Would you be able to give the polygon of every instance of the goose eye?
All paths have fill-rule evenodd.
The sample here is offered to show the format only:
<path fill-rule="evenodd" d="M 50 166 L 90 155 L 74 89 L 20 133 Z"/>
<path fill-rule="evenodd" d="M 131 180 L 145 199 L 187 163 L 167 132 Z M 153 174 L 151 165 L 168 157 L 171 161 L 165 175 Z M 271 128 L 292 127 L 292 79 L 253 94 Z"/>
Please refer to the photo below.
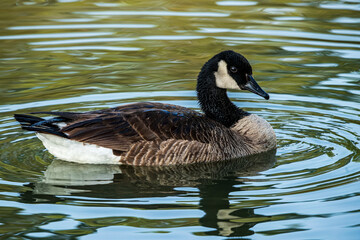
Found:
<path fill-rule="evenodd" d="M 236 73 L 238 71 L 236 67 L 235 66 L 231 66 L 230 69 L 231 72 Z"/>

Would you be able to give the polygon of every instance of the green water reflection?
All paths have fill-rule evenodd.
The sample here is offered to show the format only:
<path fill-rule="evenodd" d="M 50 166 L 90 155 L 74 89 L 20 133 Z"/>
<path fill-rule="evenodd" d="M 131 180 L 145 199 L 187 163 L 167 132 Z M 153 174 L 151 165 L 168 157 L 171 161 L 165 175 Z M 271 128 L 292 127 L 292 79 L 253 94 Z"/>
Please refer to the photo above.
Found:
<path fill-rule="evenodd" d="M 147 239 L 224 239 L 228 237 L 248 239 L 358 239 L 359 233 L 360 125 L 360 72 L 359 68 L 360 48 L 360 4 L 356 1 L 202 1 L 150 1 L 22 0 L 2 0 L 0 7 L 0 239 L 112 239 L 116 236 Z M 255 78 L 271 97 L 267 102 L 250 93 L 230 92 L 231 99 L 238 105 L 265 118 L 275 129 L 279 143 L 276 156 L 260 156 L 223 165 L 202 165 L 180 168 L 136 168 L 128 166 L 109 166 L 77 165 L 54 160 L 32 133 L 23 132 L 11 116 L 15 113 L 55 110 L 86 111 L 141 101 L 159 101 L 199 109 L 194 91 L 196 77 L 203 63 L 218 51 L 232 49 L 245 55 L 253 66 Z"/>

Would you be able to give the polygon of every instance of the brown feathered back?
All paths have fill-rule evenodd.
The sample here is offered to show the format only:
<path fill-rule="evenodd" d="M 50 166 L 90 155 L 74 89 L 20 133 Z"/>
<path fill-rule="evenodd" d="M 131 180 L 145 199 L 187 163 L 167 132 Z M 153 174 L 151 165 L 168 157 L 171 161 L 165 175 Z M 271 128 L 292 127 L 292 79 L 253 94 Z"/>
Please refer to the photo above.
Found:
<path fill-rule="evenodd" d="M 69 137 L 69 139 L 91 144 L 95 144 L 99 146 L 112 149 L 115 155 L 122 156 L 122 160 L 129 164 L 140 165 L 158 165 L 162 158 L 170 157 L 169 162 L 176 161 L 196 162 L 201 161 L 212 161 L 211 153 L 214 157 L 220 157 L 218 151 L 222 145 L 229 143 L 229 139 L 233 141 L 239 140 L 232 130 L 196 111 L 175 105 L 145 102 L 124 105 L 119 107 L 104 110 L 82 113 L 60 112 L 42 112 L 55 115 L 65 119 L 66 126 L 58 130 Z M 203 152 L 203 158 L 189 159 L 200 152 Z M 209 143 L 212 149 L 206 153 Z M 179 154 L 183 155 L 177 160 Z M 223 149 L 225 154 L 227 149 Z M 145 160 L 145 155 L 149 157 Z"/>
<path fill-rule="evenodd" d="M 40 112 L 44 114 L 52 114 L 58 117 L 48 120 L 41 121 L 35 117 L 38 122 L 27 127 L 40 132 L 50 133 L 60 136 L 65 136 L 69 139 L 84 143 L 95 145 L 113 150 L 113 154 L 119 156 L 119 163 L 135 165 L 159 165 L 182 164 L 201 162 L 209 162 L 239 157 L 261 152 L 253 143 L 252 139 L 248 139 L 246 134 L 240 134 L 239 123 L 235 129 L 228 128 L 198 112 L 184 107 L 168 104 L 144 102 L 124 105 L 119 107 L 82 113 L 62 112 Z M 65 126 L 59 128 L 56 123 L 60 121 L 64 122 Z M 247 121 L 247 116 L 239 121 Z M 251 126 L 255 129 L 259 126 Z M 29 119 L 31 116 L 26 115 Z"/>

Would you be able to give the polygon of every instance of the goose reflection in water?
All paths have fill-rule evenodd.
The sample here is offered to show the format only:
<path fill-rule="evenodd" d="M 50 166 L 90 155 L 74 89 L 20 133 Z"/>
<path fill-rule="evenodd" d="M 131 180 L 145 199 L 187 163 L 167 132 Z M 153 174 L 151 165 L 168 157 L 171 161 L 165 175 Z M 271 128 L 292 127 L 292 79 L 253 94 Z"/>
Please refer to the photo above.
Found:
<path fill-rule="evenodd" d="M 134 208 L 135 203 L 126 201 L 130 199 L 142 200 L 141 198 L 177 196 L 189 193 L 185 190 L 181 190 L 180 187 L 192 187 L 198 189 L 200 198 L 199 209 L 206 213 L 198 220 L 202 226 L 215 229 L 201 234 L 211 235 L 234 236 L 245 236 L 252 235 L 251 228 L 257 223 L 253 219 L 259 217 L 263 220 L 264 216 L 255 215 L 253 208 L 239 208 L 229 203 L 229 193 L 242 190 L 238 185 L 248 181 L 257 181 L 249 178 L 272 167 L 275 163 L 275 157 L 276 149 L 268 152 L 244 158 L 226 161 L 179 166 L 145 166 L 80 164 L 58 160 L 54 160 L 48 167 L 40 181 L 28 184 L 33 190 L 22 193 L 22 200 L 26 202 L 61 202 L 76 196 L 81 197 L 82 201 L 94 201 L 94 198 L 104 200 L 111 199 L 111 205 L 117 207 Z M 154 204 L 146 198 L 147 203 L 143 201 L 135 208 L 148 209 L 162 209 L 162 204 Z M 184 206 L 176 204 L 172 209 L 184 208 Z M 167 204 L 164 208 L 168 209 L 172 207 Z M 246 222 L 248 218 L 252 218 L 251 222 Z M 113 199 L 120 199 L 115 204 Z M 94 203 L 102 207 L 101 203 Z"/>

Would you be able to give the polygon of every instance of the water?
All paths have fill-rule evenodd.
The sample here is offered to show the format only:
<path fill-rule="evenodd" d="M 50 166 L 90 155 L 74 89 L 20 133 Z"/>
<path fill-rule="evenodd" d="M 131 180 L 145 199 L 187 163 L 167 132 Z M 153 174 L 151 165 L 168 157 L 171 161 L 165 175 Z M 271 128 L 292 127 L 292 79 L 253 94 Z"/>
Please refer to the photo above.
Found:
<path fill-rule="evenodd" d="M 359 239 L 360 229 L 360 162 L 360 68 L 360 5 L 358 1 L 213 1 L 157 1 L 3 0 L 0 4 L 0 143 L 0 232 L 2 239 L 233 239 Z M 274 128 L 278 138 L 278 148 L 276 152 L 228 163 L 180 167 L 146 168 L 126 166 L 106 166 L 78 165 L 54 159 L 31 133 L 23 132 L 11 116 L 15 113 L 55 110 L 84 111 L 142 101 L 159 101 L 198 109 L 195 92 L 195 79 L 202 64 L 214 54 L 227 48 L 242 52 L 250 61 L 254 69 L 254 77 L 272 98 L 266 101 L 251 93 L 231 92 L 230 97 L 238 105 L 265 118 Z"/>

